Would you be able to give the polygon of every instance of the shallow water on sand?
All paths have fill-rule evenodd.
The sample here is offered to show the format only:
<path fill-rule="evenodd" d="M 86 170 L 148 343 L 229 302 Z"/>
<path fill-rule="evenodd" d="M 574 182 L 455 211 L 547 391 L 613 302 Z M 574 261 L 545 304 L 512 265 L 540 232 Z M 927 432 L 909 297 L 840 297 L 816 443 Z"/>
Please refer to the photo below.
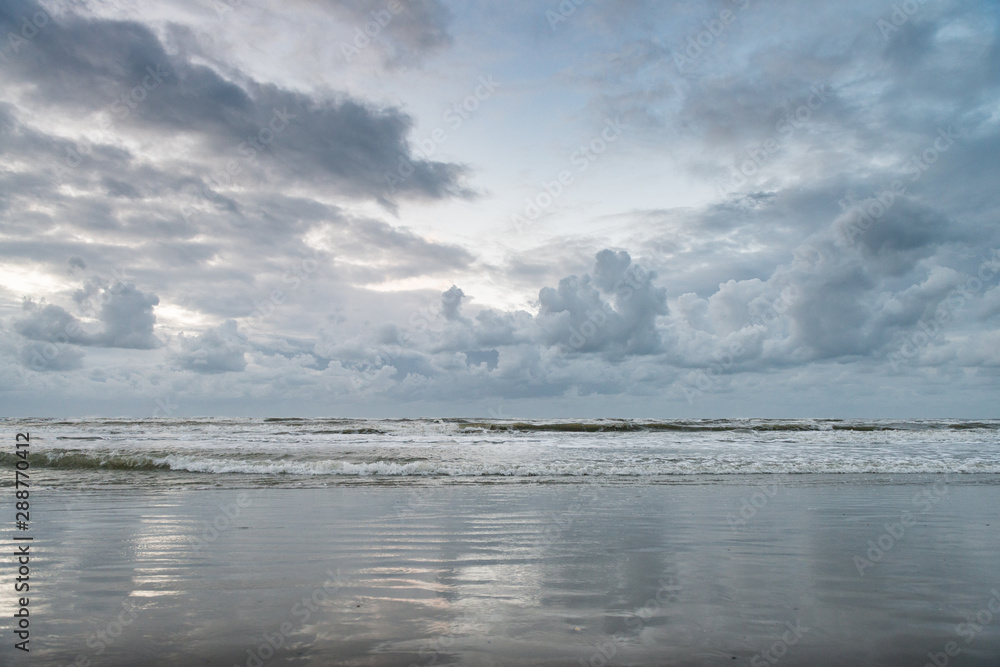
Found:
<path fill-rule="evenodd" d="M 998 576 L 1000 486 L 994 476 L 905 475 L 871 484 L 872 476 L 811 475 L 809 483 L 766 475 L 746 478 L 746 483 L 665 485 L 547 484 L 359 486 L 301 489 L 279 488 L 88 491 L 57 489 L 37 494 L 34 563 L 31 665 L 69 665 L 79 657 L 97 665 L 256 665 L 262 656 L 268 665 L 594 664 L 773 664 L 767 657 L 784 664 L 924 664 L 955 641 L 952 664 L 994 664 L 1000 652 L 1000 615 L 988 611 Z M 0 645 L 0 663 L 14 659 L 10 640 Z M 0 607 L 12 608 L 12 590 L 0 588 Z M 0 574 L 10 581 L 9 559 L 2 560 Z M 977 613 L 990 623 L 967 624 Z"/>

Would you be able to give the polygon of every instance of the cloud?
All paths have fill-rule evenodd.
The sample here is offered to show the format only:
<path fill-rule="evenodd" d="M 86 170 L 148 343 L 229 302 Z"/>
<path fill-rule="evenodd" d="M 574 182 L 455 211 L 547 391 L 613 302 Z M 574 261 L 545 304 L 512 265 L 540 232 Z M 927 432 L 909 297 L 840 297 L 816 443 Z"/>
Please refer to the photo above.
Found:
<path fill-rule="evenodd" d="M 153 294 L 140 292 L 132 283 L 116 283 L 102 293 L 103 301 L 98 319 L 104 324 L 104 330 L 96 335 L 96 339 L 102 346 L 141 349 L 152 349 L 160 346 L 160 341 L 152 334 L 156 319 L 152 308 L 159 304 L 159 298 Z"/>
<path fill-rule="evenodd" d="M 345 220 L 343 224 L 328 225 L 323 231 L 325 240 L 345 256 L 345 263 L 350 263 L 353 258 L 364 259 L 364 268 L 354 269 L 351 275 L 358 283 L 379 282 L 385 280 L 447 272 L 467 267 L 475 261 L 475 257 L 470 251 L 457 245 L 431 241 L 405 228 L 395 227 L 378 219 Z"/>
<path fill-rule="evenodd" d="M 466 318 L 459 313 L 465 292 L 455 285 L 441 295 L 440 314 L 427 313 L 411 320 L 409 327 L 386 327 L 380 333 L 324 346 L 320 355 L 356 372 L 363 390 L 408 401 L 428 391 L 435 395 L 552 396 L 575 390 L 584 394 L 633 392 L 654 394 L 685 382 L 681 369 L 704 369 L 727 359 L 722 377 L 800 367 L 829 359 L 849 363 L 864 359 L 888 363 L 900 340 L 939 310 L 960 286 L 962 274 L 954 269 L 915 262 L 903 276 L 886 268 L 884 254 L 871 254 L 862 243 L 846 244 L 841 233 L 843 221 L 837 218 L 764 279 L 728 280 L 705 298 L 689 293 L 676 296 L 668 307 L 667 287 L 660 285 L 655 272 L 633 261 L 627 251 L 608 249 L 595 253 L 592 272 L 564 277 L 556 286 L 540 289 L 536 313 L 481 308 Z M 896 233 L 909 237 L 913 230 L 888 226 L 885 246 L 909 253 L 912 242 L 887 240 Z M 933 220 L 939 217 L 925 207 L 904 204 L 897 212 L 904 220 L 916 211 Z M 722 391 L 731 380 L 716 379 L 715 390 Z"/>
<path fill-rule="evenodd" d="M 179 347 L 172 355 L 173 362 L 183 369 L 205 374 L 245 371 L 247 364 L 245 353 L 248 348 L 245 335 L 240 331 L 235 320 L 227 320 L 220 325 L 195 336 L 180 336 L 178 341 Z"/>
<path fill-rule="evenodd" d="M 81 321 L 61 307 L 53 304 L 42 306 L 30 300 L 24 300 L 22 308 L 28 314 L 14 321 L 14 328 L 17 333 L 32 340 L 46 342 L 54 342 L 88 345 L 93 343 L 94 336 L 85 330 Z"/>
<path fill-rule="evenodd" d="M 461 289 L 454 285 L 442 294 L 442 313 L 446 320 L 453 321 L 460 320 L 459 313 L 462 299 L 465 295 Z"/>
<path fill-rule="evenodd" d="M 971 240 L 971 235 L 941 212 L 910 197 L 898 196 L 886 209 L 880 200 L 873 198 L 867 199 L 843 214 L 833 224 L 849 243 L 857 246 L 862 252 L 867 265 L 874 270 L 899 276 L 913 269 L 919 261 L 938 252 L 943 244 Z"/>
<path fill-rule="evenodd" d="M 400 0 L 393 2 L 386 0 L 308 0 L 331 10 L 353 28 L 350 41 L 342 43 L 341 48 L 351 61 L 357 55 L 350 49 L 367 48 L 368 42 L 374 42 L 385 65 L 390 68 L 411 68 L 420 66 L 425 58 L 440 52 L 452 44 L 452 38 L 449 29 L 453 14 L 441 0 Z"/>
<path fill-rule="evenodd" d="M 539 310 L 537 322 L 543 341 L 583 352 L 606 351 L 618 354 L 649 354 L 659 351 L 661 342 L 656 326 L 656 318 L 668 314 L 665 288 L 654 286 L 655 273 L 638 266 L 632 268 L 629 253 L 622 251 L 603 250 L 596 255 L 593 278 L 588 273 L 581 277 L 570 276 L 561 280 L 557 288 L 545 287 L 539 293 Z M 605 296 L 613 296 L 614 306 Z"/>
<path fill-rule="evenodd" d="M 82 367 L 83 353 L 77 349 L 68 345 L 61 345 L 31 341 L 22 346 L 20 352 L 20 361 L 25 367 L 35 371 L 67 371 L 76 370 Z"/>
<path fill-rule="evenodd" d="M 369 104 L 340 93 L 320 97 L 257 81 L 236 71 L 228 78 L 208 66 L 194 62 L 197 53 L 170 53 L 150 28 L 138 22 L 85 18 L 70 14 L 58 14 L 5 65 L 5 74 L 32 88 L 32 101 L 93 119 L 96 129 L 181 136 L 192 143 L 193 157 L 206 163 L 205 173 L 189 172 L 195 183 L 186 190 L 198 200 L 211 201 L 238 176 L 251 179 L 278 178 L 290 182 L 308 181 L 351 197 L 378 200 L 390 206 L 397 197 L 440 198 L 471 195 L 471 191 L 459 183 L 467 171 L 461 165 L 417 159 L 406 140 L 414 122 L 399 109 Z M 0 16 L 0 32 L 20 31 L 20 17 L 43 11 L 40 5 L 22 0 L 9 5 Z M 104 186 L 119 196 L 134 197 L 139 191 L 107 179 Z M 416 11 L 433 12 L 430 2 L 417 4 Z"/>
<path fill-rule="evenodd" d="M 259 400 L 258 409 L 337 409 L 431 414 L 470 405 L 481 414 L 500 397 L 569 412 L 612 406 L 684 411 L 691 374 L 712 372 L 701 405 L 791 405 L 848 405 L 891 385 L 907 410 L 911 394 L 952 391 L 982 405 L 996 383 L 994 344 L 1000 305 L 995 276 L 974 281 L 985 254 L 1000 244 L 996 198 L 1000 41 L 990 3 L 930 3 L 884 39 L 875 22 L 890 10 L 865 3 L 767 8 L 752 2 L 583 4 L 556 26 L 525 2 L 503 7 L 409 0 L 386 22 L 387 0 L 300 0 L 275 8 L 253 3 L 219 14 L 209 5 L 169 0 L 151 15 L 109 3 L 57 5 L 17 0 L 0 5 L 0 269 L 0 374 L 24 401 L 65 405 L 97 394 L 152 403 L 169 391 L 205 410 Z M 541 224 L 511 237 L 505 211 L 555 177 L 569 156 L 612 117 L 629 127 L 616 147 L 561 192 Z M 466 115 L 440 116 L 478 77 L 493 72 L 510 81 L 502 98 Z M 340 47 L 368 27 L 377 35 L 349 62 Z M 46 12 L 47 24 L 22 42 L 9 41 L 36 12 Z M 704 30 L 702 52 L 681 72 L 674 60 Z M 717 36 L 706 26 L 725 8 L 737 17 Z M 432 158 L 414 142 L 439 129 Z M 859 226 L 860 216 L 879 205 L 886 210 Z"/>
<path fill-rule="evenodd" d="M 88 326 L 60 306 L 52 304 L 42 306 L 29 299 L 23 302 L 22 307 L 26 314 L 14 321 L 15 332 L 34 341 L 113 348 L 152 349 L 162 344 L 153 332 L 156 319 L 152 309 L 160 302 L 156 295 L 142 292 L 131 283 L 116 282 L 110 286 L 93 290 L 82 290 L 77 293 L 81 303 L 100 306 L 96 317 L 102 326 L 98 331 L 90 331 Z"/>

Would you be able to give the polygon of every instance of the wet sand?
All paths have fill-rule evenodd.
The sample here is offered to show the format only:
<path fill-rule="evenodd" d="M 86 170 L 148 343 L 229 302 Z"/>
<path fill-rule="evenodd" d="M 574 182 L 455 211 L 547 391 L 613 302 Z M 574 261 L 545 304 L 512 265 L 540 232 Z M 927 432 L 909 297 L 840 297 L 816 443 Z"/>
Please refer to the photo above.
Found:
<path fill-rule="evenodd" d="M 925 665 L 995 665 L 1000 654 L 1000 486 L 993 476 L 900 476 L 894 480 L 812 475 L 746 477 L 746 482 L 666 485 L 490 484 L 444 486 L 358 486 L 311 489 L 52 491 L 33 494 L 34 541 L 30 662 L 14 648 L 8 620 L 1 622 L 0 665 L 414 665 L 450 664 L 649 665 Z M 0 602 L 5 611 L 14 607 L 11 558 L 4 558 Z"/>

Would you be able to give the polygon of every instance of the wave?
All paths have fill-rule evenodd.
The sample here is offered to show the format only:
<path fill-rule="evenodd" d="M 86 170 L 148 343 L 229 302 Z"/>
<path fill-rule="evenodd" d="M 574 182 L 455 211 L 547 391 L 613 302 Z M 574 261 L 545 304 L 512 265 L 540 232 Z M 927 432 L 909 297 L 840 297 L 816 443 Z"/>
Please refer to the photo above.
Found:
<path fill-rule="evenodd" d="M 288 418 L 178 419 L 133 420 L 17 420 L 15 429 L 32 432 L 31 466 L 43 478 L 71 484 L 114 479 L 116 483 L 319 484 L 447 479 L 463 483 L 503 478 L 515 481 L 653 480 L 714 474 L 733 481 L 743 474 L 863 474 L 952 473 L 1000 474 L 1000 420 L 678 419 L 506 419 L 474 418 L 369 420 Z M 12 469 L 18 460 L 10 449 L 0 452 L 0 468 Z M 11 485 L 10 477 L 0 476 L 0 488 Z"/>
<path fill-rule="evenodd" d="M 975 429 L 991 429 L 995 430 L 1000 429 L 1000 425 L 996 422 L 968 421 L 964 422 L 947 423 L 947 428 L 958 430 Z"/>
<path fill-rule="evenodd" d="M 287 435 L 384 435 L 388 432 L 382 429 L 367 427 L 359 427 L 357 428 L 325 429 L 311 430 L 285 431 L 280 431 L 274 432 L 274 435 L 280 436 Z"/>
<path fill-rule="evenodd" d="M 809 419 L 589 419 L 502 419 L 480 418 L 406 419 L 370 419 L 279 417 L 257 418 L 149 418 L 20 419 L 0 418 L 0 422 L 17 424 L 20 429 L 51 430 L 65 429 L 110 432 L 111 426 L 118 429 L 172 432 L 185 429 L 199 430 L 203 429 L 266 432 L 275 427 L 282 428 L 280 434 L 314 434 L 318 435 L 351 434 L 379 435 L 409 433 L 486 431 L 587 433 L 660 431 L 669 432 L 781 432 L 840 431 L 859 432 L 947 430 L 970 431 L 1000 431 L 1000 420 L 923 419 L 919 420 Z M 58 439 L 86 439 L 97 437 L 79 433 L 57 436 Z"/>
<path fill-rule="evenodd" d="M 1000 474 L 1000 464 L 995 460 L 967 459 L 891 458 L 810 457 L 757 459 L 749 457 L 698 457 L 682 459 L 595 461 L 554 460 L 523 462 L 484 461 L 436 462 L 415 457 L 381 458 L 370 461 L 350 461 L 339 459 L 298 459 L 288 456 L 272 458 L 264 455 L 232 456 L 213 456 L 173 453 L 139 454 L 75 451 L 32 453 L 31 467 L 78 471 L 117 471 L 128 472 L 274 476 L 423 477 L 595 477 L 599 478 L 766 474 L 855 474 L 859 473 L 902 474 L 915 473 Z M 17 459 L 12 453 L 0 453 L 0 466 L 12 466 Z"/>
<path fill-rule="evenodd" d="M 800 421 L 764 420 L 728 420 L 680 420 L 660 421 L 638 420 L 607 420 L 539 422 L 529 421 L 457 420 L 459 428 L 463 430 L 530 432 L 574 432 L 585 433 L 653 431 L 690 432 L 760 432 L 851 431 L 863 432 L 924 430 L 931 429 L 979 429 L 1000 430 L 1000 422 L 958 422 L 944 421 L 868 422 L 846 421 L 832 419 Z"/>
<path fill-rule="evenodd" d="M 148 471 L 159 470 L 171 470 L 170 464 L 142 455 L 94 453 L 74 451 L 42 452 L 33 451 L 29 459 L 31 468 L 39 467 L 74 470 L 91 469 Z M 18 459 L 16 455 L 0 451 L 0 463 L 5 467 L 12 467 Z"/>

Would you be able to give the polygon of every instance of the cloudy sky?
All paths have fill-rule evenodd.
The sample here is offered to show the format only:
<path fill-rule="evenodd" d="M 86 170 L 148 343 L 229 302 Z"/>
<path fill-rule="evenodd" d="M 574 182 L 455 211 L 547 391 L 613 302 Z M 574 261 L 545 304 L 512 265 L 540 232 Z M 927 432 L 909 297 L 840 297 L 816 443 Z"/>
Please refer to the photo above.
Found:
<path fill-rule="evenodd" d="M 995 2 L 846 2 L 531 0 L 471 3 L 446 0 L 65 0 L 0 2 L 0 415 L 215 415 L 679 417 L 692 416 L 995 417 L 1000 385 L 1000 15 Z"/>

